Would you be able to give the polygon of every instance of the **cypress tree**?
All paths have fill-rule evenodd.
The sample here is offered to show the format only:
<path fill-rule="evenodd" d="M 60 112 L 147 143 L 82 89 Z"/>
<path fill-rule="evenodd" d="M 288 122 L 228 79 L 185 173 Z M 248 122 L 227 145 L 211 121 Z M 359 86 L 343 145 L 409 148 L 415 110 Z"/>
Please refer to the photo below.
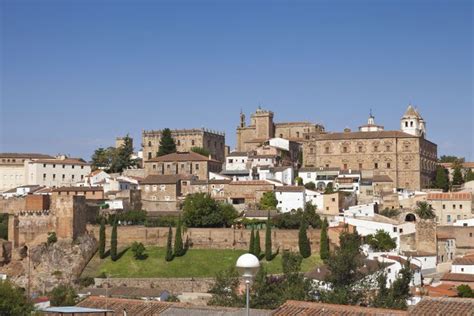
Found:
<path fill-rule="evenodd" d="M 171 131 L 169 128 L 165 128 L 162 132 L 159 146 L 159 150 L 157 154 L 159 156 L 161 156 L 176 152 L 176 145 L 173 138 L 172 139 Z"/>
<path fill-rule="evenodd" d="M 325 218 L 322 224 L 322 227 L 320 239 L 320 258 L 323 260 L 327 260 L 329 257 L 329 248 L 328 229 L 328 222 L 326 218 Z"/>
<path fill-rule="evenodd" d="M 118 259 L 117 256 L 117 221 L 115 220 L 113 224 L 113 226 L 111 236 L 111 246 L 110 253 L 112 261 L 116 261 Z"/>
<path fill-rule="evenodd" d="M 179 217 L 177 225 L 176 232 L 174 247 L 174 256 L 178 256 L 177 257 L 185 255 L 184 254 L 184 250 L 182 237 L 181 232 L 181 220 Z"/>
<path fill-rule="evenodd" d="M 309 240 L 307 236 L 307 225 L 305 221 L 303 220 L 300 226 L 299 234 L 298 237 L 299 247 L 300 253 L 303 258 L 308 258 L 311 254 L 311 249 Z"/>
<path fill-rule="evenodd" d="M 435 185 L 437 188 L 442 189 L 443 189 L 444 192 L 448 191 L 449 187 L 449 181 L 448 174 L 447 170 L 443 167 L 442 166 L 438 166 L 436 170 Z"/>
<path fill-rule="evenodd" d="M 265 257 L 267 261 L 271 261 L 273 259 L 272 248 L 271 230 L 270 213 L 268 212 L 266 227 L 265 244 Z"/>
<path fill-rule="evenodd" d="M 100 224 L 99 239 L 99 254 L 101 259 L 104 259 L 105 257 L 105 252 L 106 234 L 105 223 L 103 219 L 102 220 Z"/>
<path fill-rule="evenodd" d="M 169 230 L 167 242 L 166 251 L 166 255 L 165 260 L 168 261 L 168 262 L 173 260 L 174 256 L 173 257 L 172 240 L 172 229 L 170 225 Z"/>
<path fill-rule="evenodd" d="M 249 253 L 254 254 L 255 252 L 255 239 L 254 230 L 252 227 L 251 234 L 249 244 Z"/>
<path fill-rule="evenodd" d="M 462 166 L 460 162 L 455 162 L 457 163 L 454 163 L 453 173 L 452 184 L 455 185 L 460 185 L 464 183 L 464 181 L 461 169 Z"/>
<path fill-rule="evenodd" d="M 254 252 L 255 256 L 259 257 L 261 253 L 261 249 L 260 240 L 259 230 L 256 231 L 256 232 L 254 244 Z"/>

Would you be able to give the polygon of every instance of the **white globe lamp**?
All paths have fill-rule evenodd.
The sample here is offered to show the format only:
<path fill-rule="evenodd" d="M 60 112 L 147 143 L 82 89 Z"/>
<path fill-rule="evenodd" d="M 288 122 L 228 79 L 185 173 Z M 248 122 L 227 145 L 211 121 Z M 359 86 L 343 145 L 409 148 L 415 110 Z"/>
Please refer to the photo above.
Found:
<path fill-rule="evenodd" d="M 260 266 L 259 260 L 254 254 L 247 253 L 240 256 L 237 261 L 236 266 L 245 281 L 246 287 L 246 312 L 247 316 L 249 315 L 249 287 L 251 282 L 255 276 Z"/>

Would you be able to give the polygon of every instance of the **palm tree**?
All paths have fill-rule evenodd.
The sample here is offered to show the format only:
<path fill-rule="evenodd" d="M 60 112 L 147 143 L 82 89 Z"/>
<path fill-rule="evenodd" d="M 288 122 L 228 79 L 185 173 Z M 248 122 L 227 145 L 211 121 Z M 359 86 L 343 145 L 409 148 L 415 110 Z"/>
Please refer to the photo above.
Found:
<path fill-rule="evenodd" d="M 418 202 L 417 205 L 418 206 L 416 210 L 415 211 L 419 218 L 424 219 L 434 219 L 436 216 L 431 205 L 426 202 Z"/>

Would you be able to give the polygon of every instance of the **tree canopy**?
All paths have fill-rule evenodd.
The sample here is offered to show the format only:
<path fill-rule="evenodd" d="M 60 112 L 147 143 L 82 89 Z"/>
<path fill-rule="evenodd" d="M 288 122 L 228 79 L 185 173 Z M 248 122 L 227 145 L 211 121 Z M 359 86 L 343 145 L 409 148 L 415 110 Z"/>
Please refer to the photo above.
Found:
<path fill-rule="evenodd" d="M 366 241 L 369 246 L 375 251 L 389 251 L 396 248 L 396 244 L 395 239 L 390 237 L 390 234 L 383 230 L 377 230 L 375 234 L 371 234 L 367 236 L 366 237 Z"/>
<path fill-rule="evenodd" d="M 159 150 L 158 151 L 157 156 L 161 156 L 176 152 L 176 145 L 171 133 L 171 131 L 168 127 L 162 130 L 159 146 Z"/>
<path fill-rule="evenodd" d="M 265 192 L 262 196 L 259 203 L 259 208 L 263 210 L 275 210 L 278 204 L 278 200 L 277 200 L 274 192 Z"/>
<path fill-rule="evenodd" d="M 132 137 L 131 139 L 128 134 L 123 138 L 123 144 L 118 148 L 110 147 L 106 149 L 102 148 L 102 147 L 95 150 L 92 156 L 92 169 L 102 169 L 106 171 L 106 172 L 117 173 L 121 172 L 126 169 L 136 165 L 136 161 L 132 159 L 133 150 L 133 146 Z"/>
<path fill-rule="evenodd" d="M 232 205 L 227 203 L 218 203 L 207 194 L 203 193 L 197 193 L 186 196 L 183 206 L 183 221 L 187 227 L 229 227 L 238 216 L 238 213 Z"/>
<path fill-rule="evenodd" d="M 464 162 L 465 162 L 465 158 L 463 157 L 459 157 L 452 155 L 443 155 L 439 158 L 439 162 L 444 163 Z"/>
<path fill-rule="evenodd" d="M 49 296 L 50 300 L 52 306 L 73 306 L 76 304 L 77 294 L 75 290 L 72 286 L 66 284 L 62 284 L 57 286 L 52 290 L 48 296 Z"/>
<path fill-rule="evenodd" d="M 417 205 L 415 212 L 421 219 L 434 219 L 436 216 L 431 205 L 426 202 L 422 201 L 424 202 L 418 202 Z"/>
<path fill-rule="evenodd" d="M 449 187 L 449 180 L 448 171 L 442 166 L 438 165 L 436 169 L 436 174 L 435 181 L 434 183 L 436 188 L 442 189 L 444 192 L 448 191 Z"/>
<path fill-rule="evenodd" d="M 4 281 L 0 280 L 0 315 L 29 315 L 34 308 L 33 304 L 25 295 L 23 291 L 19 288 L 13 285 L 10 281 L 6 280 Z"/>

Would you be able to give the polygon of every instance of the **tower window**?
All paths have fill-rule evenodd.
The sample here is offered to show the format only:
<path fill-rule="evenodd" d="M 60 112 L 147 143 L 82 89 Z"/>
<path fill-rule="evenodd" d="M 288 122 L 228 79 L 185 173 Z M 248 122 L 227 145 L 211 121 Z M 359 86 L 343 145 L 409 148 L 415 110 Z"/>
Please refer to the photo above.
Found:
<path fill-rule="evenodd" d="M 343 152 L 346 153 L 347 153 L 347 147 L 344 146 L 343 148 Z"/>
<path fill-rule="evenodd" d="M 150 140 L 148 143 L 149 148 L 150 147 L 152 146 L 152 142 Z"/>
<path fill-rule="evenodd" d="M 296 132 L 297 139 L 298 138 L 300 137 L 300 133 L 298 132 Z"/>
<path fill-rule="evenodd" d="M 374 169 L 378 169 L 378 163 L 374 163 Z"/>
<path fill-rule="evenodd" d="M 406 120 L 405 124 L 405 127 L 408 127 L 408 122 Z"/>
<path fill-rule="evenodd" d="M 329 153 L 329 147 L 325 147 L 325 153 Z"/>
<path fill-rule="evenodd" d="M 410 127 L 413 127 L 413 121 L 410 121 Z"/>
<path fill-rule="evenodd" d="M 391 164 L 389 163 L 387 163 L 387 169 L 390 169 L 391 168 Z"/>
<path fill-rule="evenodd" d="M 362 152 L 362 146 L 359 146 L 358 149 L 359 152 Z"/>

